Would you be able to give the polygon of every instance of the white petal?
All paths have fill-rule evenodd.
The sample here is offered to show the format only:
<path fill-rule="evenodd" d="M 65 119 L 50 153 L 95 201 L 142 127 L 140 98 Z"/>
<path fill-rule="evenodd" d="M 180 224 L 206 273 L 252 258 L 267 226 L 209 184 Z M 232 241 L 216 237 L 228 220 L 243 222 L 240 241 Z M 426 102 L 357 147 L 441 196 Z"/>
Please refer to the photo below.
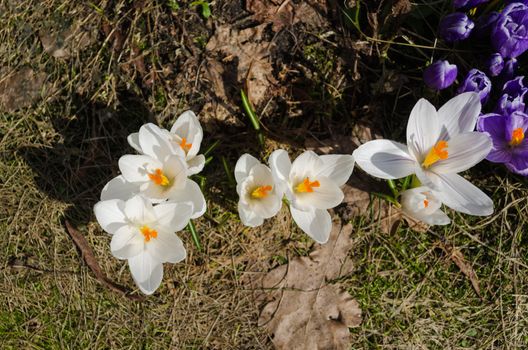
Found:
<path fill-rule="evenodd" d="M 193 111 L 189 110 L 182 113 L 178 118 L 172 127 L 170 131 L 172 133 L 178 135 L 179 138 L 186 138 L 187 142 L 193 144 L 188 152 L 188 156 L 192 157 L 198 154 L 201 144 L 203 137 L 203 130 L 198 119 Z"/>
<path fill-rule="evenodd" d="M 164 231 L 170 232 L 174 232 L 182 230 L 188 223 L 191 217 L 193 207 L 191 203 L 184 203 L 169 202 L 156 205 L 153 209 L 156 217 L 156 224 L 163 227 Z"/>
<path fill-rule="evenodd" d="M 128 259 L 128 262 L 131 273 L 135 281 L 140 283 L 147 281 L 151 277 L 152 273 L 162 262 L 158 260 L 154 257 L 149 254 L 145 249 L 139 254 Z"/>
<path fill-rule="evenodd" d="M 153 238 L 146 244 L 146 248 L 150 255 L 155 256 L 158 261 L 165 262 L 176 263 L 181 261 L 186 258 L 186 251 L 181 240 L 175 233 L 171 233 L 160 231 L 159 230 L 157 238 Z"/>
<path fill-rule="evenodd" d="M 396 179 L 408 176 L 414 172 L 416 162 L 409 154 L 406 146 L 400 143 L 388 140 L 373 140 L 362 145 L 353 152 L 353 156 L 357 164 L 366 172 L 372 176 L 384 179 Z"/>
<path fill-rule="evenodd" d="M 161 161 L 162 161 L 168 156 L 174 154 L 184 157 L 184 152 L 180 149 L 178 152 L 178 148 L 173 146 L 170 141 L 168 132 L 151 123 L 141 126 L 139 133 L 139 142 L 143 153 Z"/>
<path fill-rule="evenodd" d="M 200 173 L 203 169 L 205 165 L 205 160 L 206 160 L 204 155 L 200 154 L 188 160 L 187 159 L 188 171 L 188 176 L 194 175 Z"/>
<path fill-rule="evenodd" d="M 270 166 L 275 184 L 280 192 L 284 193 L 287 187 L 287 184 L 292 165 L 289 157 L 287 151 L 280 149 L 273 152 L 270 156 L 268 162 Z"/>
<path fill-rule="evenodd" d="M 130 199 L 125 202 L 125 208 L 124 210 L 127 218 L 133 223 L 138 225 L 142 225 L 151 223 L 156 220 L 156 216 L 151 202 L 142 196 L 136 195 Z"/>
<path fill-rule="evenodd" d="M 259 216 L 265 219 L 270 218 L 274 216 L 278 213 L 282 206 L 282 196 L 275 194 L 271 194 L 266 197 L 261 199 L 256 199 L 252 200 L 251 207 L 254 212 Z"/>
<path fill-rule="evenodd" d="M 145 155 L 125 155 L 120 158 L 118 162 L 119 168 L 122 174 L 126 181 L 133 182 L 142 182 L 149 181 L 148 174 L 150 172 L 152 172 L 156 169 L 161 169 L 163 164 L 159 161 L 149 156 Z"/>
<path fill-rule="evenodd" d="M 252 227 L 256 227 L 262 225 L 263 221 L 263 218 L 253 211 L 250 207 L 239 201 L 238 206 L 239 215 L 242 223 L 247 226 Z"/>
<path fill-rule="evenodd" d="M 137 255 L 143 251 L 144 247 L 144 238 L 142 234 L 138 231 L 137 227 L 130 226 L 126 225 L 119 229 L 113 236 L 111 242 L 111 251 L 114 256 L 119 259 L 127 259 Z"/>
<path fill-rule="evenodd" d="M 188 179 L 184 188 L 180 190 L 171 192 L 169 197 L 169 201 L 178 202 L 187 202 L 192 204 L 192 208 L 191 219 L 195 219 L 202 216 L 205 213 L 207 206 L 205 198 L 198 184 L 192 180 Z"/>
<path fill-rule="evenodd" d="M 248 176 L 251 169 L 254 166 L 260 163 L 256 158 L 251 155 L 246 153 L 241 156 L 238 160 L 235 167 L 235 171 L 234 172 L 237 183 L 239 183 L 245 179 Z"/>
<path fill-rule="evenodd" d="M 330 209 L 340 204 L 344 197 L 343 191 L 332 181 L 325 177 L 321 177 L 317 178 L 314 178 L 313 181 L 318 180 L 320 187 L 313 187 L 313 192 L 300 193 L 296 192 L 294 201 L 297 207 L 305 209 L 312 207 L 320 209 Z M 298 184 L 294 184 L 295 187 Z"/>
<path fill-rule="evenodd" d="M 489 153 L 492 147 L 492 142 L 490 136 L 484 133 L 476 132 L 470 132 L 466 133 L 454 135 L 449 141 L 447 149 L 448 153 L 448 158 L 444 160 L 441 160 L 431 166 L 430 170 L 436 173 L 456 173 L 464 171 L 470 168 L 484 159 Z"/>
<path fill-rule="evenodd" d="M 323 168 L 319 170 L 319 174 L 328 178 L 332 181 L 338 186 L 343 186 L 348 180 L 352 174 L 352 170 L 354 170 L 354 157 L 350 154 L 331 154 L 327 155 L 319 156 L 323 162 Z"/>
<path fill-rule="evenodd" d="M 139 193 L 139 187 L 138 183 L 127 182 L 121 174 L 108 182 L 104 187 L 101 192 L 101 200 L 103 201 L 113 199 L 120 199 L 124 201 Z"/>
<path fill-rule="evenodd" d="M 354 164 L 354 159 L 352 155 L 323 155 L 319 157 L 323 162 L 323 167 L 319 171 L 316 177 L 321 176 L 325 176 L 331 180 L 339 186 L 343 185 L 347 182 L 351 175 L 353 170 Z"/>
<path fill-rule="evenodd" d="M 483 192 L 471 183 L 458 174 L 439 174 L 438 177 L 441 181 L 441 191 L 435 191 L 434 195 L 441 200 L 444 204 L 453 209 L 460 212 L 472 215 L 483 216 L 491 215 L 493 212 L 493 201 Z"/>
<path fill-rule="evenodd" d="M 438 140 L 441 131 L 437 112 L 434 106 L 428 101 L 422 98 L 416 104 L 411 111 L 407 126 L 406 135 L 407 133 L 407 145 L 410 151 L 414 156 L 418 160 L 430 150 Z"/>
<path fill-rule="evenodd" d="M 183 158 L 176 155 L 169 155 L 163 163 L 163 171 L 168 178 L 171 180 L 170 190 L 180 189 L 184 188 L 186 183 L 187 177 L 187 164 Z"/>
<path fill-rule="evenodd" d="M 97 220 L 103 229 L 110 234 L 114 234 L 118 229 L 122 227 L 128 223 L 125 213 L 125 202 L 121 200 L 117 199 L 102 201 L 95 204 L 94 208 L 94 212 Z"/>
<path fill-rule="evenodd" d="M 159 264 L 154 267 L 151 273 L 150 277 L 146 280 L 142 282 L 138 282 L 138 281 L 134 279 L 141 292 L 147 295 L 150 295 L 154 293 L 156 289 L 160 286 L 163 276 L 163 264 Z"/>
<path fill-rule="evenodd" d="M 332 223 L 330 215 L 327 210 L 318 209 L 314 209 L 306 211 L 300 210 L 290 205 L 290 209 L 293 219 L 302 230 L 317 242 L 322 244 L 327 242 L 329 238 L 332 226 Z"/>
<path fill-rule="evenodd" d="M 473 131 L 475 128 L 476 123 L 481 110 L 481 102 L 478 94 L 474 92 L 467 92 L 458 95 L 451 99 L 440 108 L 438 112 L 440 123 L 442 126 L 442 131 L 439 139 L 448 140 L 455 135 L 462 133 Z"/>
<path fill-rule="evenodd" d="M 127 138 L 127 140 L 130 146 L 139 153 L 141 154 L 143 153 L 141 147 L 139 143 L 139 132 L 138 132 L 130 134 Z"/>
<path fill-rule="evenodd" d="M 317 174 L 317 170 L 323 168 L 323 162 L 317 154 L 312 151 L 305 151 L 300 155 L 296 158 L 292 164 L 289 179 L 291 181 L 295 179 L 303 179 L 307 177 L 313 178 Z"/>

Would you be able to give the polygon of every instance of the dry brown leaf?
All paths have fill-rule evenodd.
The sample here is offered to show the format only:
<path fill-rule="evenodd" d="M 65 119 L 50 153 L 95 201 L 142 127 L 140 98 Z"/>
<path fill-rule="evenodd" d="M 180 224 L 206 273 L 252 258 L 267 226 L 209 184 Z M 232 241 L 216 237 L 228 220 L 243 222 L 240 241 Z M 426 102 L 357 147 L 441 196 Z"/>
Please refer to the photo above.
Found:
<path fill-rule="evenodd" d="M 11 74 L 0 80 L 0 107 L 3 107 L 7 111 L 11 112 L 31 105 L 49 92 L 46 83 L 46 74 L 42 72 L 37 73 L 28 67 L 24 67 L 19 70 Z"/>
<path fill-rule="evenodd" d="M 139 301 L 144 300 L 144 296 L 130 294 L 131 292 L 129 289 L 116 283 L 108 278 L 101 269 L 93 253 L 93 251 L 83 235 L 66 220 L 65 224 L 67 231 L 80 251 L 88 267 L 91 269 L 98 281 L 111 290 L 123 295 L 131 300 Z"/>
<path fill-rule="evenodd" d="M 466 277 L 470 280 L 473 288 L 479 297 L 482 298 L 480 290 L 479 281 L 477 276 L 474 270 L 470 264 L 466 260 L 464 256 L 460 250 L 452 245 L 441 242 L 440 247 L 449 257 Z"/>
<path fill-rule="evenodd" d="M 257 287 L 261 292 L 256 299 L 260 301 L 264 301 L 265 305 L 259 318 L 259 325 L 264 326 L 272 335 L 272 340 L 277 349 L 348 349 L 350 344 L 350 336 L 348 328 L 358 326 L 361 322 L 361 311 L 357 302 L 338 284 L 328 284 L 333 280 L 351 273 L 352 266 L 348 261 L 348 254 L 353 246 L 351 225 L 334 225 L 329 241 L 325 245 L 320 245 L 307 257 L 296 257 L 286 265 L 281 266 L 269 272 L 257 281 Z"/>
<path fill-rule="evenodd" d="M 246 8 L 248 11 L 253 13 L 253 18 L 260 23 L 272 23 L 272 30 L 276 32 L 289 25 L 293 24 L 294 14 L 294 8 L 290 0 L 284 0 L 277 3 L 270 0 L 246 0 Z"/>
<path fill-rule="evenodd" d="M 260 106 L 272 94 L 278 93 L 277 81 L 273 75 L 273 69 L 269 59 L 269 52 L 272 44 L 264 39 L 265 25 L 239 30 L 230 25 L 219 25 L 206 47 L 210 57 L 221 56 L 217 62 L 222 66 L 221 71 L 215 73 L 214 69 L 220 70 L 218 65 L 209 60 L 205 74 L 212 82 L 214 86 L 224 86 L 221 90 L 215 92 L 218 97 L 226 102 L 231 99 L 227 96 L 226 87 L 245 83 L 246 92 L 249 99 L 255 106 Z M 234 63 L 236 71 L 233 78 L 224 72 L 224 67 Z"/>

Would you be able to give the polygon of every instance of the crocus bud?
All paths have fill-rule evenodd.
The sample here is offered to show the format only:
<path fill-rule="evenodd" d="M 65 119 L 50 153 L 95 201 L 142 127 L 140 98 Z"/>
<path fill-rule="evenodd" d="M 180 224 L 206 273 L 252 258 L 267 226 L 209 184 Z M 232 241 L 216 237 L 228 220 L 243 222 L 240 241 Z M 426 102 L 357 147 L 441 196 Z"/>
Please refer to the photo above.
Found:
<path fill-rule="evenodd" d="M 485 66 L 487 71 L 490 76 L 494 77 L 499 75 L 502 71 L 504 67 L 504 60 L 500 54 L 496 53 L 490 56 L 485 62 Z"/>
<path fill-rule="evenodd" d="M 456 12 L 446 16 L 440 21 L 439 28 L 439 33 L 442 38 L 447 42 L 454 42 L 463 40 L 469 37 L 471 31 L 474 27 L 474 22 L 468 18 L 466 14 L 460 12 Z"/>
<path fill-rule="evenodd" d="M 433 89 L 440 90 L 444 89 L 452 85 L 456 78 L 458 70 L 456 64 L 451 64 L 446 60 L 437 60 L 425 69 L 423 74 L 423 78 L 426 85 Z"/>
<path fill-rule="evenodd" d="M 528 6 L 519 2 L 515 2 L 508 5 L 504 8 L 492 29 L 491 34 L 491 39 L 493 47 L 504 57 L 516 57 L 520 55 L 528 49 Z"/>
<path fill-rule="evenodd" d="M 460 93 L 473 91 L 478 93 L 482 104 L 485 104 L 488 100 L 492 85 L 490 80 L 485 73 L 476 69 L 471 69 L 466 76 L 464 80 L 457 91 L 460 95 Z"/>
<path fill-rule="evenodd" d="M 465 8 L 466 9 L 475 7 L 483 3 L 485 3 L 489 1 L 490 0 L 453 0 L 453 5 L 455 9 Z"/>
<path fill-rule="evenodd" d="M 503 95 L 499 99 L 496 106 L 495 111 L 502 115 L 508 115 L 516 111 L 525 112 L 525 96 L 528 91 L 528 87 L 525 85 L 523 76 L 519 76 L 514 79 L 509 81 L 504 84 L 503 91 Z"/>

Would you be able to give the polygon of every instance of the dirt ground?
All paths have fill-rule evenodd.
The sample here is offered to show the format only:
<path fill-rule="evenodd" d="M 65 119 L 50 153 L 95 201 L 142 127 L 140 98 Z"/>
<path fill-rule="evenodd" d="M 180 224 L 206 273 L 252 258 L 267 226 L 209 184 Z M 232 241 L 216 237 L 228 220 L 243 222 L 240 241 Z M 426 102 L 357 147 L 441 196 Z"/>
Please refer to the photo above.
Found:
<path fill-rule="evenodd" d="M 436 48 L 434 40 L 436 21 L 449 7 L 449 1 L 326 1 L 218 0 L 209 2 L 210 17 L 204 7 L 188 1 L 104 0 L 88 2 L 56 0 L 0 0 L 0 321 L 1 349 L 273 349 L 272 335 L 257 323 L 262 306 L 248 281 L 299 256 L 306 256 L 318 246 L 294 225 L 286 208 L 259 228 L 245 228 L 238 219 L 236 192 L 226 173 L 244 151 L 264 159 L 280 146 L 294 155 L 309 147 L 318 151 L 351 152 L 358 143 L 377 137 L 404 139 L 407 115 L 418 98 L 427 97 L 438 106 L 449 97 L 449 93 L 434 94 L 424 88 L 420 73 Z M 454 224 L 417 231 L 404 222 L 389 229 L 371 211 L 375 198 L 365 195 L 367 190 L 386 191 L 386 184 L 375 182 L 355 168 L 347 201 L 334 211 L 334 221 L 353 224 L 353 246 L 348 255 L 354 269 L 337 281 L 357 300 L 362 311 L 362 324 L 350 329 L 353 349 L 520 349 L 528 347 L 527 181 L 485 161 L 466 175 L 495 200 L 494 215 L 482 219 L 450 212 Z M 96 223 L 92 210 L 105 183 L 118 174 L 117 161 L 121 155 L 132 152 L 125 138 L 148 121 L 169 128 L 181 112 L 195 110 L 205 130 L 203 150 L 216 143 L 212 159 L 200 177 L 208 204 L 207 213 L 195 223 L 204 249 L 198 252 L 186 230 L 179 233 L 189 253 L 184 263 L 165 265 L 164 279 L 156 294 L 137 302 L 106 288 L 92 273 L 65 228 L 68 221 L 85 237 L 105 275 L 133 291 L 134 285 L 125 262 L 113 258 L 109 248 L 110 238 Z M 265 143 L 261 146 L 241 103 L 240 90 L 246 91 L 261 121 Z M 467 276 L 472 271 L 478 280 L 478 289 Z"/>

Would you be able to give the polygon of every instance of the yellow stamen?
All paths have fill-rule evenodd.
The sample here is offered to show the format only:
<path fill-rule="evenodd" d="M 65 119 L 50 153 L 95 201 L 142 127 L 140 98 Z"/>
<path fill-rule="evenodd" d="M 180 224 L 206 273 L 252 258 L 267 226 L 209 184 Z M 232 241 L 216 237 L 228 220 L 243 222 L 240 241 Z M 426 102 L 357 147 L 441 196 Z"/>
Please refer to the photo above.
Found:
<path fill-rule="evenodd" d="M 431 149 L 427 155 L 422 165 L 425 169 L 429 167 L 440 160 L 444 160 L 448 158 L 448 154 L 449 154 L 446 148 L 448 148 L 448 143 L 445 141 L 441 140 L 436 143 Z"/>
<path fill-rule="evenodd" d="M 146 242 L 148 242 L 152 239 L 150 238 L 157 238 L 158 233 L 157 232 L 157 231 L 145 225 L 140 228 L 140 232 L 143 234 L 145 243 Z"/>
<path fill-rule="evenodd" d="M 169 179 L 163 174 L 162 170 L 158 168 L 157 170 L 156 168 L 154 173 L 149 173 L 148 175 L 149 179 L 157 185 L 166 186 L 170 183 Z"/>
<path fill-rule="evenodd" d="M 182 140 L 180 144 L 180 146 L 183 150 L 187 152 L 191 149 L 192 145 L 192 143 L 187 143 L 187 142 L 186 138 L 182 138 Z"/>
<path fill-rule="evenodd" d="M 512 146 L 517 146 L 521 144 L 525 137 L 524 132 L 522 128 L 517 128 L 513 130 L 512 135 L 511 141 L 508 143 Z"/>
<path fill-rule="evenodd" d="M 320 185 L 319 181 L 315 180 L 317 181 L 310 182 L 309 178 L 307 177 L 300 183 L 295 187 L 295 191 L 297 192 L 304 193 L 309 193 L 313 192 L 313 188 L 316 187 L 320 187 Z"/>
<path fill-rule="evenodd" d="M 429 201 L 426 199 L 424 199 L 423 204 L 424 202 L 424 206 L 426 209 L 429 205 Z"/>
<path fill-rule="evenodd" d="M 268 192 L 272 190 L 272 186 L 268 185 L 266 186 L 261 186 L 254 189 L 251 193 L 251 197 L 259 199 L 267 197 L 269 194 Z"/>

